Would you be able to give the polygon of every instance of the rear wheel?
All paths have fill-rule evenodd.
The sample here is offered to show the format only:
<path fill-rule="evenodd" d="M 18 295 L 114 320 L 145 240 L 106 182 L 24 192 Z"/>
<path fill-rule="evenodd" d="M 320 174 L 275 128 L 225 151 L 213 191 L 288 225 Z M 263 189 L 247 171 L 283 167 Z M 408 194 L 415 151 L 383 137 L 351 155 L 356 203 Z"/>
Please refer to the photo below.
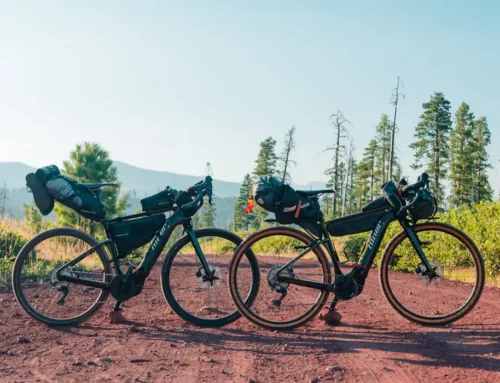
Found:
<path fill-rule="evenodd" d="M 216 278 L 213 282 L 207 280 L 205 271 L 196 253 L 188 235 L 181 238 L 170 249 L 165 259 L 162 270 L 162 286 L 165 298 L 172 309 L 183 319 L 198 326 L 211 327 L 217 327 L 226 325 L 238 319 L 240 315 L 233 303 L 227 287 L 229 262 L 236 248 L 243 241 L 240 237 L 228 231 L 214 228 L 193 231 L 210 268 Z M 251 251 L 244 254 L 243 261 L 252 276 L 258 274 L 257 263 Z M 250 285 L 245 293 L 245 298 L 249 303 L 253 299 L 257 286 Z"/>
<path fill-rule="evenodd" d="M 230 266 L 230 289 L 233 299 L 241 313 L 254 324 L 271 329 L 290 329 L 304 324 L 315 317 L 326 302 L 329 295 L 328 291 L 315 289 L 290 283 L 282 282 L 278 278 L 284 276 L 290 278 L 331 284 L 331 278 L 328 261 L 320 246 L 312 250 L 306 248 L 312 244 L 312 239 L 304 233 L 298 230 L 286 227 L 272 227 L 255 233 L 247 238 L 236 250 Z M 245 253 L 251 250 L 255 254 L 259 264 L 259 274 L 257 280 L 249 274 L 242 260 Z M 245 293 L 249 285 L 260 285 L 254 300 L 249 305 L 245 300 Z M 283 270 L 279 268 L 304 252 L 306 254 Z"/>
<path fill-rule="evenodd" d="M 13 288 L 16 299 L 24 310 L 34 318 L 49 325 L 73 325 L 89 319 L 102 305 L 108 296 L 107 292 L 100 289 L 58 280 L 57 269 L 98 244 L 94 238 L 85 232 L 71 228 L 58 228 L 43 232 L 36 236 L 23 247 L 16 259 L 13 271 Z M 108 283 L 111 278 L 111 272 L 106 252 L 102 247 L 98 247 L 73 266 L 62 269 L 59 274 L 67 274 L 73 277 L 89 279 Z"/>
<path fill-rule="evenodd" d="M 405 318 L 423 325 L 441 325 L 454 322 L 469 312 L 479 300 L 485 281 L 483 261 L 479 251 L 471 239 L 461 231 L 451 226 L 440 223 L 424 223 L 413 226 L 425 255 L 437 275 L 429 279 L 426 269 L 413 247 L 407 235 L 404 231 L 395 236 L 387 246 L 382 257 L 380 268 L 380 280 L 383 291 L 390 304 Z"/>

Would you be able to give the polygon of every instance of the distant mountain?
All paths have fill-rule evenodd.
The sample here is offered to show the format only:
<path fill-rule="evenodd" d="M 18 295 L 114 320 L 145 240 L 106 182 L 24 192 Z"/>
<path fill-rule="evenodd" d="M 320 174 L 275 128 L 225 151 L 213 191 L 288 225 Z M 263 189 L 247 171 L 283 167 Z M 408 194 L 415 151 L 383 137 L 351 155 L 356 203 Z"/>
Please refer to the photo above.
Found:
<path fill-rule="evenodd" d="M 141 168 L 121 162 L 117 161 L 114 164 L 118 172 L 118 177 L 122 185 L 123 191 L 129 191 L 138 198 L 142 198 L 147 195 L 155 193 L 169 186 L 175 189 L 184 189 L 204 179 L 205 175 L 194 176 L 186 175 L 163 171 L 156 171 Z M 236 196 L 239 194 L 240 183 L 221 181 L 215 179 L 213 183 L 214 189 L 214 193 L 221 198 Z"/>
<path fill-rule="evenodd" d="M 140 208 L 140 199 L 164 189 L 167 185 L 177 189 L 185 189 L 199 181 L 204 179 L 205 175 L 194 176 L 162 171 L 156 171 L 141 168 L 121 162 L 114 162 L 118 172 L 118 178 L 122 184 L 122 191 L 130 192 L 130 207 L 127 213 L 132 213 Z M 9 189 L 7 207 L 11 216 L 21 218 L 23 214 L 22 206 L 24 202 L 33 203 L 33 196 L 26 190 L 25 181 L 25 175 L 37 169 L 22 163 L 16 162 L 5 162 L 0 164 L 0 187 L 6 184 Z M 217 210 L 216 223 L 217 227 L 227 227 L 232 220 L 235 197 L 239 195 L 240 183 L 217 180 L 214 180 L 214 193 L 216 197 L 215 201 Z M 321 189 L 325 187 L 325 182 L 311 182 L 305 185 L 292 184 L 293 188 L 305 190 Z"/>
<path fill-rule="evenodd" d="M 204 175 L 195 176 L 179 174 L 171 172 L 150 170 L 141 168 L 121 162 L 114 162 L 118 172 L 118 177 L 121 183 L 123 191 L 129 191 L 139 199 L 157 192 L 168 185 L 176 189 L 184 189 L 203 179 Z M 0 162 L 0 187 L 5 183 L 9 189 L 25 188 L 25 175 L 37 169 L 19 162 Z M 233 197 L 239 195 L 240 184 L 235 182 L 220 181 L 216 179 L 214 182 L 214 191 L 217 196 L 222 198 Z M 305 185 L 299 185 L 292 183 L 292 186 L 298 189 L 308 190 L 324 188 L 326 182 L 311 182 Z"/>
<path fill-rule="evenodd" d="M 27 174 L 36 170 L 37 169 L 19 162 L 0 162 L 0 186 L 2 188 L 5 183 L 9 189 L 24 188 L 26 183 L 25 178 Z"/>

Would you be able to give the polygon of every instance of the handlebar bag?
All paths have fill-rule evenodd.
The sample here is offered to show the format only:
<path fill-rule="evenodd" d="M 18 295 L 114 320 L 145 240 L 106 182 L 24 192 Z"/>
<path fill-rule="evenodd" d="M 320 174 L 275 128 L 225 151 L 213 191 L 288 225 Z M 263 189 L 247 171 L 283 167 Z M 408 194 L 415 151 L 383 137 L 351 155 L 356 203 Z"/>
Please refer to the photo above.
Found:
<path fill-rule="evenodd" d="M 330 234 L 335 237 L 339 237 L 347 235 L 360 233 L 374 230 L 381 217 L 388 213 L 386 209 L 380 209 L 378 210 L 372 210 L 365 212 L 358 213 L 335 219 L 327 223 L 327 229 Z"/>
<path fill-rule="evenodd" d="M 150 211 L 161 210 L 165 211 L 173 209 L 174 202 L 173 197 L 166 191 L 164 190 L 160 192 L 151 196 L 145 198 L 141 200 L 142 211 L 146 212 Z"/>
<path fill-rule="evenodd" d="M 118 252 L 118 258 L 124 258 L 135 250 L 145 245 L 153 239 L 156 234 L 160 231 L 166 220 L 165 214 L 157 214 L 151 216 L 137 219 L 127 220 L 116 222 L 109 225 L 110 233 Z"/>
<path fill-rule="evenodd" d="M 57 201 L 66 206 L 72 209 L 82 216 L 95 221 L 101 221 L 105 216 L 105 212 L 104 207 L 93 192 L 85 188 L 80 186 L 72 180 L 63 176 L 58 176 L 48 180 L 45 185 L 48 194 Z"/>
<path fill-rule="evenodd" d="M 424 189 L 421 189 L 416 192 L 409 192 L 405 199 L 406 204 L 410 204 L 415 198 L 419 198 L 408 210 L 408 214 L 411 218 L 415 220 L 428 219 L 432 218 L 435 214 L 437 209 L 437 202 L 435 196 L 430 192 Z M 419 196 L 417 197 L 417 192 Z"/>

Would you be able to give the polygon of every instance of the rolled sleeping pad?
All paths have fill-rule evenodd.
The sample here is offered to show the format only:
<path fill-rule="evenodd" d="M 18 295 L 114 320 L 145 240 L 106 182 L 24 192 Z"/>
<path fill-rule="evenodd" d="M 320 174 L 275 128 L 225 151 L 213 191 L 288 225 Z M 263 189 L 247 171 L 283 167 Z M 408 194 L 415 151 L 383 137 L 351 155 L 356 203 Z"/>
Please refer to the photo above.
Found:
<path fill-rule="evenodd" d="M 55 165 L 50 165 L 45 167 L 39 168 L 36 172 L 36 176 L 40 182 L 44 184 L 49 180 L 55 177 L 60 175 L 60 173 L 59 168 Z"/>
<path fill-rule="evenodd" d="M 36 206 L 37 206 L 43 215 L 47 215 L 53 210 L 54 206 L 54 200 L 48 193 L 44 185 L 38 178 L 35 173 L 29 173 L 26 177 L 26 182 L 32 193 L 35 201 Z"/>

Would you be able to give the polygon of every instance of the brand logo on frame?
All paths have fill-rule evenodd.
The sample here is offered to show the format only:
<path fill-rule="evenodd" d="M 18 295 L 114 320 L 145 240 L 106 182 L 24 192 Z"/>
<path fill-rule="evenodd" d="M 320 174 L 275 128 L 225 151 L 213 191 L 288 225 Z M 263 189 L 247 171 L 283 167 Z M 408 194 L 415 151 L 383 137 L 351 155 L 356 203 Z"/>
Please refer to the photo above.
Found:
<path fill-rule="evenodd" d="M 159 233 L 155 238 L 151 247 L 154 250 L 156 250 L 156 246 L 157 247 L 160 240 L 160 237 L 163 237 L 167 229 L 166 230 L 167 226 L 166 223 L 162 228 Z"/>
<path fill-rule="evenodd" d="M 376 227 L 371 237 L 369 244 L 369 248 L 370 250 L 373 248 L 376 241 L 376 239 L 381 229 L 381 223 L 379 222 Z"/>

